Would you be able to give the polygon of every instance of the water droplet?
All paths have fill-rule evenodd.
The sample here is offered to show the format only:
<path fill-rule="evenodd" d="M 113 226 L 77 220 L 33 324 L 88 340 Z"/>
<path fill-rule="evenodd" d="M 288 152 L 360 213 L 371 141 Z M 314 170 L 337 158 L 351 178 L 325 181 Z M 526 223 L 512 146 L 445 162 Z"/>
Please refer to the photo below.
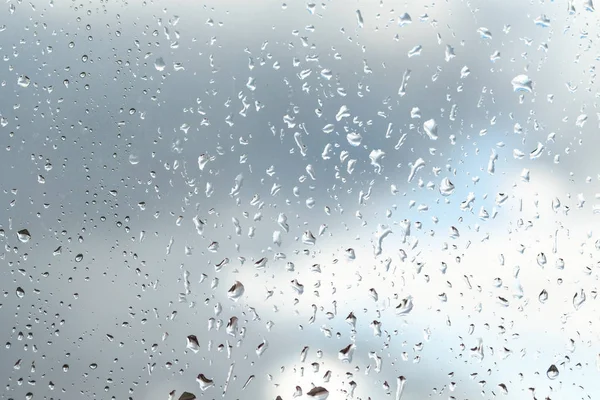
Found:
<path fill-rule="evenodd" d="M 361 28 L 364 26 L 364 21 L 360 10 L 356 10 L 356 15 L 357 19 L 358 27 Z"/>
<path fill-rule="evenodd" d="M 27 243 L 31 238 L 31 235 L 27 229 L 22 229 L 17 232 L 18 239 L 23 243 Z"/>
<path fill-rule="evenodd" d="M 154 66 L 156 70 L 161 72 L 165 70 L 166 66 L 164 59 L 161 57 L 160 57 L 155 60 Z"/>
<path fill-rule="evenodd" d="M 19 287 L 17 287 L 16 290 L 16 294 L 18 298 L 23 298 L 25 294 L 25 292 L 23 288 Z"/>
<path fill-rule="evenodd" d="M 422 46 L 420 45 L 415 45 L 408 53 L 408 57 L 410 58 L 412 57 L 421 55 L 422 50 Z"/>
<path fill-rule="evenodd" d="M 265 340 L 264 340 L 257 346 L 256 350 L 256 354 L 258 357 L 262 356 L 267 349 L 268 347 L 268 342 Z"/>
<path fill-rule="evenodd" d="M 581 289 L 574 295 L 573 300 L 573 307 L 576 309 L 574 310 L 578 310 L 582 307 L 586 300 L 586 295 L 583 289 Z"/>
<path fill-rule="evenodd" d="M 547 289 L 543 289 L 540 293 L 538 297 L 539 301 L 543 304 L 544 303 L 548 300 L 548 296 L 549 296 L 547 291 L 545 290 Z"/>
<path fill-rule="evenodd" d="M 230 287 L 230 288 L 227 293 L 228 298 L 234 301 L 235 301 L 239 300 L 242 295 L 243 295 L 245 291 L 245 287 L 244 286 L 241 282 L 237 281 Z"/>
<path fill-rule="evenodd" d="M 353 248 L 349 248 L 345 250 L 345 254 L 347 259 L 350 260 L 354 260 L 356 257 L 355 251 Z"/>
<path fill-rule="evenodd" d="M 295 279 L 291 281 L 291 285 L 298 295 L 302 295 L 304 291 L 304 285 L 299 282 L 297 282 L 299 281 Z"/>
<path fill-rule="evenodd" d="M 339 351 L 338 356 L 339 360 L 346 363 L 351 363 L 356 346 L 354 344 L 350 344 L 344 348 Z"/>
<path fill-rule="evenodd" d="M 540 26 L 546 28 L 546 27 L 550 27 L 551 23 L 550 19 L 545 15 L 541 15 L 534 20 L 535 25 Z"/>
<path fill-rule="evenodd" d="M 139 156 L 135 154 L 130 154 L 129 157 L 129 161 L 131 165 L 137 165 L 139 162 Z"/>
<path fill-rule="evenodd" d="M 438 138 L 438 126 L 435 120 L 433 119 L 429 119 L 423 123 L 423 128 L 428 137 L 432 140 L 437 140 Z"/>
<path fill-rule="evenodd" d="M 444 178 L 440 184 L 439 189 L 441 195 L 445 196 L 449 196 L 454 192 L 455 188 L 454 184 L 447 178 L 448 177 Z"/>
<path fill-rule="evenodd" d="M 342 105 L 337 113 L 335 117 L 337 119 L 335 120 L 339 122 L 344 118 L 346 118 L 350 116 L 350 113 L 348 108 L 346 105 Z"/>
<path fill-rule="evenodd" d="M 412 311 L 413 307 L 412 297 L 408 297 L 403 299 L 402 299 L 398 305 L 396 307 L 396 314 L 399 315 L 404 315 L 408 314 Z"/>
<path fill-rule="evenodd" d="M 254 263 L 255 268 L 260 269 L 265 268 L 266 265 L 268 260 L 265 256 Z"/>
<path fill-rule="evenodd" d="M 351 146 L 357 147 L 360 146 L 360 145 L 362 141 L 362 137 L 359 133 L 353 132 L 348 134 L 347 135 L 346 137 L 348 142 Z"/>
<path fill-rule="evenodd" d="M 187 341 L 186 348 L 189 349 L 195 353 L 197 353 L 200 349 L 199 343 L 197 337 L 194 335 L 190 335 L 188 336 L 187 337 Z"/>
<path fill-rule="evenodd" d="M 242 390 L 245 390 L 255 377 L 255 375 L 250 375 L 242 387 Z"/>
<path fill-rule="evenodd" d="M 316 239 L 312 233 L 311 231 L 305 231 L 302 236 L 302 242 L 307 245 L 313 245 L 316 243 Z"/>
<path fill-rule="evenodd" d="M 411 24 L 412 22 L 411 16 L 407 13 L 405 13 L 398 17 L 398 25 L 401 27 Z"/>
<path fill-rule="evenodd" d="M 208 378 L 203 374 L 199 374 L 197 377 L 196 381 L 198 382 L 199 386 L 202 391 L 205 391 L 211 387 L 215 385 L 213 380 Z"/>
<path fill-rule="evenodd" d="M 326 388 L 319 386 L 316 387 L 314 387 L 306 393 L 307 396 L 315 400 L 325 400 L 329 397 L 329 392 Z"/>
<path fill-rule="evenodd" d="M 24 75 L 23 75 L 19 77 L 17 82 L 20 87 L 27 88 L 30 84 L 31 81 L 30 78 Z"/>
<path fill-rule="evenodd" d="M 492 34 L 488 29 L 484 27 L 480 27 L 477 31 L 481 36 L 481 38 L 486 39 L 492 39 Z"/>
<path fill-rule="evenodd" d="M 397 387 L 395 396 L 395 400 L 401 400 L 404 390 L 406 383 L 406 378 L 403 376 L 399 376 L 397 379 Z"/>
<path fill-rule="evenodd" d="M 559 375 L 559 371 L 556 365 L 552 364 L 548 369 L 546 375 L 547 373 L 547 377 L 552 380 L 556 379 Z"/>
<path fill-rule="evenodd" d="M 521 75 L 516 76 L 511 82 L 514 91 L 517 92 L 532 92 L 533 90 L 533 81 L 526 75 L 521 74 Z"/>
<path fill-rule="evenodd" d="M 547 259 L 544 253 L 542 252 L 537 255 L 537 262 L 539 266 L 544 267 L 546 264 L 547 263 Z"/>

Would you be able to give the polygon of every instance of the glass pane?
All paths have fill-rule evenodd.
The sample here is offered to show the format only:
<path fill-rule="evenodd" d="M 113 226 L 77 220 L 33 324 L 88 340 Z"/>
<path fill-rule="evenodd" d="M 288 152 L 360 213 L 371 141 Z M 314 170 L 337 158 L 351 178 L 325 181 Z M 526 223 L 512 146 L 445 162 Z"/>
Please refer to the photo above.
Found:
<path fill-rule="evenodd" d="M 205 398 L 315 399 L 532 398 L 592 398 L 600 391 L 597 307 L 599 199 L 597 45 L 600 28 L 592 0 L 561 2 L 483 1 L 409 2 L 137 1 L 8 1 L 0 10 L 0 118 L 2 182 L 0 221 L 2 297 L 0 301 L 2 399 L 182 399 Z"/>

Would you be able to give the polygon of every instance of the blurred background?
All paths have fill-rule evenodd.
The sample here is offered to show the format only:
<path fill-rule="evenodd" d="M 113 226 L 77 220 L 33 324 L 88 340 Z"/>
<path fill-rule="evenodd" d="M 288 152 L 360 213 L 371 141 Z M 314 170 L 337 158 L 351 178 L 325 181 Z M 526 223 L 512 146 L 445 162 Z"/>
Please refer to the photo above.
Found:
<path fill-rule="evenodd" d="M 9 1 L 0 7 L 0 115 L 2 190 L 0 197 L 1 283 L 0 316 L 2 399 L 178 399 L 186 390 L 199 398 L 366 399 L 593 398 L 600 393 L 597 296 L 599 237 L 598 87 L 596 80 L 600 26 L 592 1 L 321 2 L 163 1 Z"/>

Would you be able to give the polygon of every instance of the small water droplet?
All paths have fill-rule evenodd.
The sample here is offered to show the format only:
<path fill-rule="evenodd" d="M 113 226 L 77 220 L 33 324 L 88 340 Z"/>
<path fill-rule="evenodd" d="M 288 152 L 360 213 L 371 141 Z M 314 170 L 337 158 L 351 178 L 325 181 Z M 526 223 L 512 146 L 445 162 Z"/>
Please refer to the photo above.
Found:
<path fill-rule="evenodd" d="M 329 397 L 329 392 L 326 388 L 319 386 L 316 387 L 314 387 L 306 393 L 307 396 L 315 400 L 325 400 Z"/>
<path fill-rule="evenodd" d="M 214 380 L 210 379 L 203 374 L 199 374 L 197 377 L 196 381 L 198 382 L 199 386 L 202 391 L 205 391 L 211 387 L 214 386 Z"/>
<path fill-rule="evenodd" d="M 556 379 L 559 375 L 559 371 L 556 365 L 552 364 L 548 369 L 546 375 L 547 373 L 547 377 L 552 380 Z"/>
<path fill-rule="evenodd" d="M 447 178 L 448 177 L 444 178 L 440 184 L 439 189 L 441 195 L 445 196 L 449 196 L 454 192 L 455 188 L 454 184 Z"/>
<path fill-rule="evenodd" d="M 240 282 L 236 281 L 230 288 L 227 293 L 228 298 L 234 301 L 235 301 L 239 300 L 244 293 L 245 289 L 244 285 Z"/>
<path fill-rule="evenodd" d="M 438 126 L 435 120 L 433 119 L 429 119 L 423 123 L 423 127 L 424 131 L 428 137 L 432 140 L 437 140 L 438 138 Z"/>
<path fill-rule="evenodd" d="M 526 75 L 522 74 L 517 76 L 516 76 L 511 82 L 514 91 L 517 92 L 532 92 L 533 90 L 533 81 Z"/>
<path fill-rule="evenodd" d="M 186 348 L 193 351 L 195 353 L 197 353 L 200 349 L 199 343 L 197 337 L 194 335 L 190 335 L 188 336 L 187 337 L 187 341 Z"/>
<path fill-rule="evenodd" d="M 353 132 L 348 134 L 347 135 L 346 137 L 348 142 L 351 146 L 357 147 L 360 146 L 360 145 L 362 141 L 362 137 L 359 133 Z"/>
<path fill-rule="evenodd" d="M 161 72 L 165 70 L 166 66 L 164 59 L 161 57 L 160 57 L 155 60 L 154 66 L 156 70 Z"/>
<path fill-rule="evenodd" d="M 17 232 L 18 239 L 23 243 L 27 243 L 31 238 L 31 235 L 27 229 L 22 229 Z"/>
<path fill-rule="evenodd" d="M 409 313 L 410 313 L 413 308 L 413 304 L 411 296 L 406 298 L 402 299 L 398 305 L 396 307 L 396 314 L 399 315 L 405 315 Z"/>
<path fill-rule="evenodd" d="M 23 75 L 19 77 L 17 82 L 20 87 L 27 88 L 30 84 L 31 81 L 30 78 L 24 75 Z"/>

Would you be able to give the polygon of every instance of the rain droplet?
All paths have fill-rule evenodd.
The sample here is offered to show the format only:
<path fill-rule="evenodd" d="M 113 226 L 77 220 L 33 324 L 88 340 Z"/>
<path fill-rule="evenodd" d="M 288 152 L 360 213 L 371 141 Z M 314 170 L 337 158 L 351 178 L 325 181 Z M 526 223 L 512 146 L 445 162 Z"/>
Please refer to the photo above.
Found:
<path fill-rule="evenodd" d="M 547 259 L 544 253 L 542 252 L 537 255 L 537 262 L 539 266 L 544 267 L 546 264 L 547 263 Z"/>
<path fill-rule="evenodd" d="M 198 165 L 200 170 L 203 171 L 207 163 L 209 162 L 210 158 L 207 154 L 201 154 L 198 158 Z"/>
<path fill-rule="evenodd" d="M 256 354 L 259 358 L 267 349 L 268 347 L 268 343 L 266 340 L 262 340 L 264 341 L 258 345 L 256 349 Z"/>
<path fill-rule="evenodd" d="M 399 315 L 405 315 L 409 313 L 410 313 L 413 308 L 413 304 L 411 296 L 406 298 L 402 299 L 396 308 L 396 314 Z"/>
<path fill-rule="evenodd" d="M 347 363 L 351 363 L 355 349 L 356 346 L 353 344 L 351 344 L 340 350 L 338 354 L 338 358 L 343 362 Z"/>
<path fill-rule="evenodd" d="M 205 391 L 211 387 L 215 385 L 213 380 L 208 378 L 203 374 L 199 374 L 197 377 L 196 381 L 198 382 L 199 386 L 202 391 Z"/>
<path fill-rule="evenodd" d="M 313 232 L 307 231 L 305 231 L 302 236 L 302 242 L 307 245 L 313 245 L 316 243 L 316 239 L 312 233 Z"/>
<path fill-rule="evenodd" d="M 516 76 L 511 82 L 514 91 L 517 92 L 522 92 L 520 91 L 528 92 L 532 92 L 533 90 L 533 81 L 526 75 L 523 74 Z"/>
<path fill-rule="evenodd" d="M 444 178 L 440 184 L 439 189 L 441 195 L 445 196 L 449 196 L 454 192 L 455 188 L 454 184 L 447 178 L 448 177 Z"/>
<path fill-rule="evenodd" d="M 411 16 L 407 13 L 403 13 L 398 19 L 398 25 L 401 27 L 411 24 L 412 22 Z"/>
<path fill-rule="evenodd" d="M 137 165 L 139 162 L 139 156 L 135 154 L 130 154 L 129 157 L 129 161 L 131 165 Z"/>
<path fill-rule="evenodd" d="M 423 128 L 428 137 L 432 140 L 437 140 L 438 138 L 438 126 L 435 120 L 433 119 L 429 119 L 423 123 Z"/>
<path fill-rule="evenodd" d="M 325 388 L 320 386 L 318 386 L 313 388 L 305 394 L 307 395 L 307 396 L 315 400 L 325 400 L 327 399 L 329 395 L 329 391 Z"/>
<path fill-rule="evenodd" d="M 166 66 L 164 59 L 161 57 L 160 57 L 155 60 L 154 66 L 157 71 L 161 72 L 165 70 Z"/>
<path fill-rule="evenodd" d="M 351 146 L 357 147 L 360 146 L 360 145 L 362 141 L 362 136 L 358 133 L 353 132 L 348 134 L 347 135 L 346 137 L 348 142 Z"/>
<path fill-rule="evenodd" d="M 576 293 L 573 298 L 573 306 L 575 310 L 579 310 L 582 306 L 586 300 L 586 295 L 583 289 L 579 289 L 581 290 L 577 292 Z"/>
<path fill-rule="evenodd" d="M 227 293 L 228 298 L 234 301 L 237 301 L 243 295 L 245 291 L 245 287 L 244 286 L 241 282 L 237 281 L 231 286 Z"/>
<path fill-rule="evenodd" d="M 559 371 L 556 365 L 552 364 L 548 369 L 546 374 L 548 378 L 552 380 L 556 379 L 559 375 Z"/>
<path fill-rule="evenodd" d="M 30 78 L 24 75 L 23 75 L 19 77 L 17 82 L 20 87 L 27 88 L 30 84 L 31 81 Z"/>
<path fill-rule="evenodd" d="M 22 229 L 17 232 L 18 239 L 23 243 L 27 243 L 31 238 L 31 235 L 27 229 Z"/>
<path fill-rule="evenodd" d="M 409 58 L 420 55 L 422 51 L 422 46 L 420 45 L 416 45 L 408 52 L 408 56 Z"/>
<path fill-rule="evenodd" d="M 477 31 L 481 36 L 481 38 L 486 39 L 492 39 L 492 34 L 488 29 L 484 27 L 480 27 Z"/>
<path fill-rule="evenodd" d="M 395 396 L 395 400 L 401 400 L 404 390 L 406 382 L 406 378 L 403 376 L 399 376 L 397 379 L 397 387 Z"/>
<path fill-rule="evenodd" d="M 198 352 L 200 348 L 198 340 L 196 336 L 194 335 L 191 335 L 187 336 L 187 341 L 186 348 L 191 350 L 195 353 L 197 353 Z"/>

